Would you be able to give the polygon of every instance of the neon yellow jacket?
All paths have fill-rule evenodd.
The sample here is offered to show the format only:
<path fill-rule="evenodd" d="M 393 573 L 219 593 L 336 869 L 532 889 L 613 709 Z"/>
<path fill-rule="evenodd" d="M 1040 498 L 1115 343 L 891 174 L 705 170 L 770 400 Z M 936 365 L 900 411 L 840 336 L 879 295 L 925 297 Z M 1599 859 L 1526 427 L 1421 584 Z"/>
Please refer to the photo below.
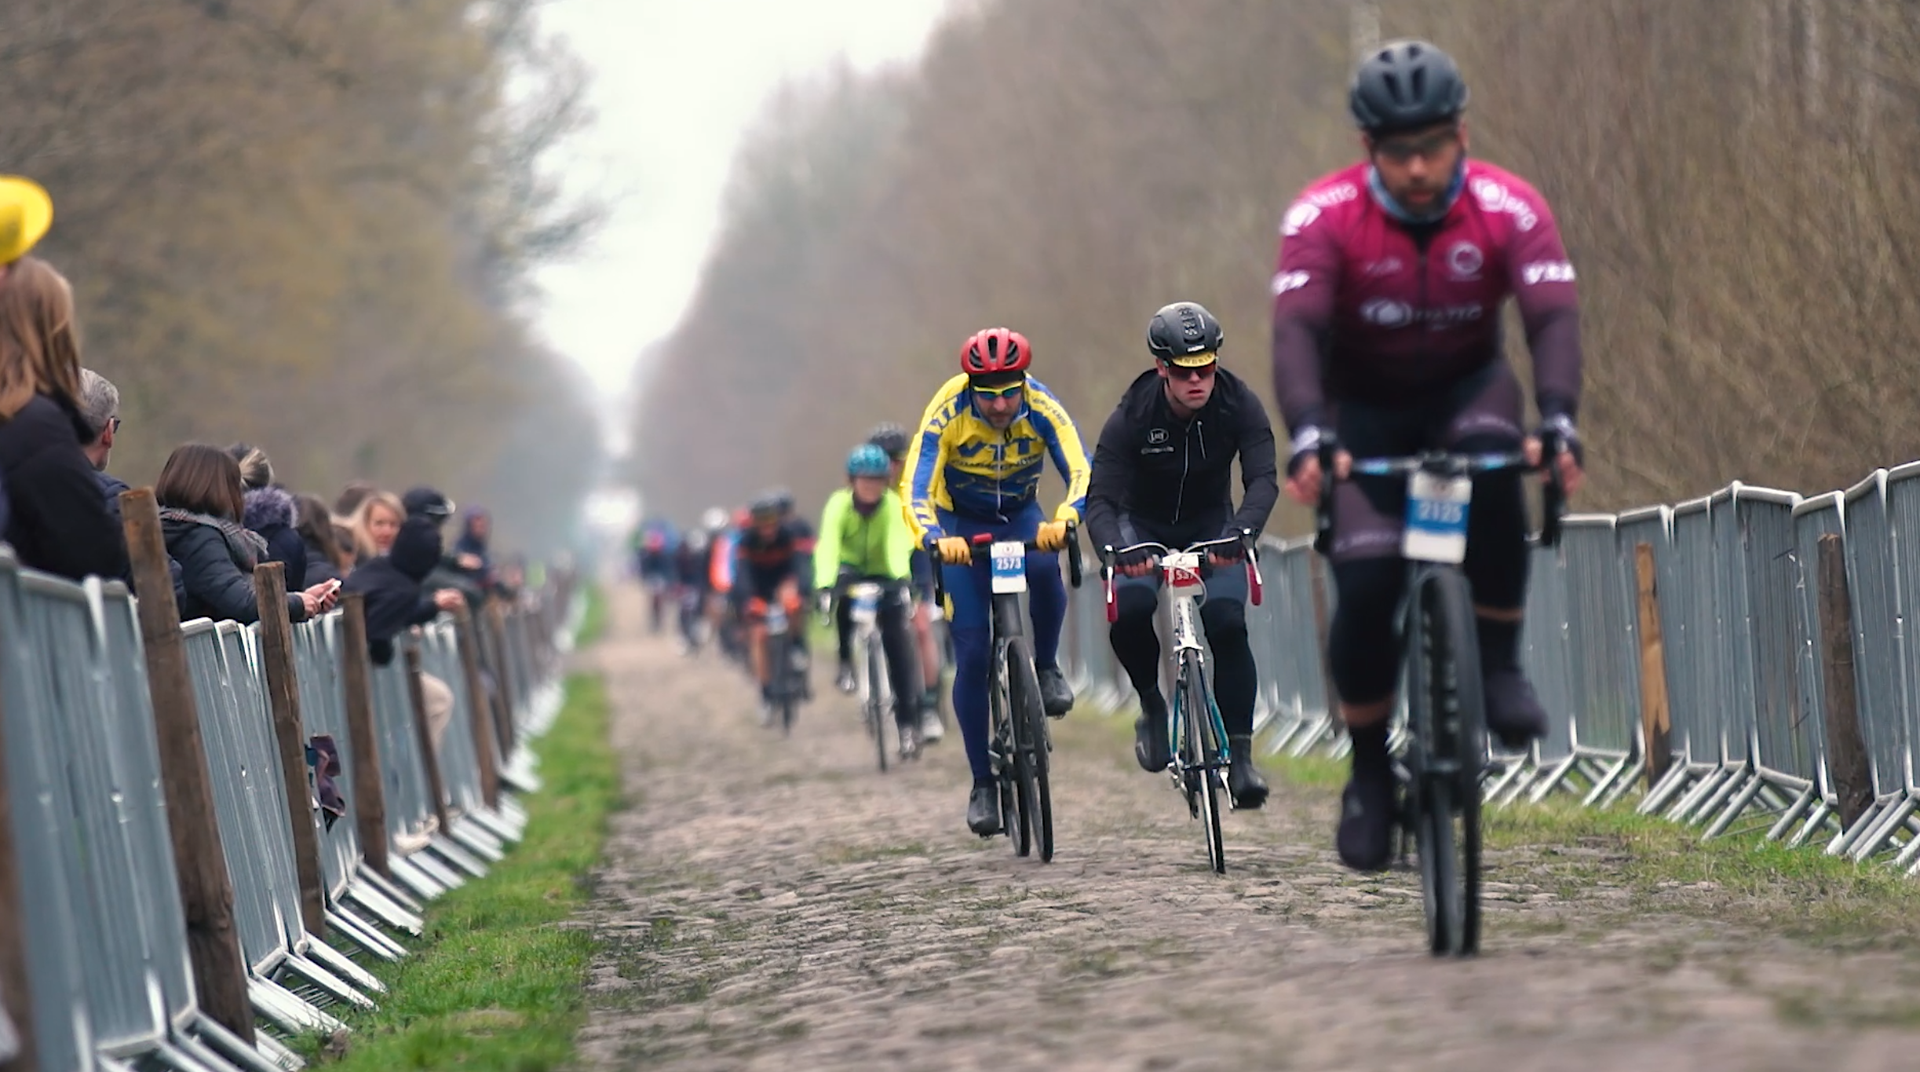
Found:
<path fill-rule="evenodd" d="M 910 576 L 910 560 L 915 543 L 897 492 L 889 487 L 874 509 L 864 517 L 854 506 L 851 488 L 842 488 L 830 495 L 823 510 L 813 556 L 815 589 L 833 588 L 841 565 L 852 567 L 865 577 L 881 577 L 891 580 L 904 580 Z"/>
<path fill-rule="evenodd" d="M 936 511 L 943 508 L 963 516 L 989 521 L 1008 518 L 1034 501 L 1047 454 L 1068 483 L 1066 499 L 1055 512 L 1054 520 L 1078 522 L 1084 509 L 1091 466 L 1076 427 L 1059 400 L 1038 379 L 1027 377 L 1022 409 L 1008 429 L 996 430 L 977 413 L 966 374 L 947 380 L 926 409 L 919 434 L 911 442 L 902 480 L 915 546 L 943 534 Z"/>

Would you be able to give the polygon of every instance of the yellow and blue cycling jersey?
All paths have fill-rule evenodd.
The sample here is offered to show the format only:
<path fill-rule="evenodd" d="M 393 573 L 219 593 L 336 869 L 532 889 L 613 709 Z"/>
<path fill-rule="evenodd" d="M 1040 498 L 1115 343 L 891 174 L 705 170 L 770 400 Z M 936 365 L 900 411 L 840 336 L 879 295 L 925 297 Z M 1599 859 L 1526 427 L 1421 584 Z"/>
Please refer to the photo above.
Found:
<path fill-rule="evenodd" d="M 902 477 L 903 494 L 917 544 L 944 534 L 936 511 L 945 510 L 964 517 L 988 521 L 1005 521 L 1034 501 L 1047 455 L 1068 483 L 1066 499 L 1055 512 L 1055 520 L 1078 522 L 1085 507 L 1090 465 L 1077 429 L 1058 399 L 1038 379 L 1026 378 L 1022 409 L 1006 430 L 995 429 L 977 413 L 966 374 L 947 380 L 926 409 L 919 432 L 911 442 Z"/>

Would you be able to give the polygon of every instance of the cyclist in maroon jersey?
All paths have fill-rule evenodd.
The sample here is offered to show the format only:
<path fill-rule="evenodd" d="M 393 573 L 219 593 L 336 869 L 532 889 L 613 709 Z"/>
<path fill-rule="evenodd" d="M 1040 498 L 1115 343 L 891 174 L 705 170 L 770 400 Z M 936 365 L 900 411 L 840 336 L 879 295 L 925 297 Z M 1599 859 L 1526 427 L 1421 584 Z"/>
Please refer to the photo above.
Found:
<path fill-rule="evenodd" d="M 1339 476 L 1349 458 L 1400 455 L 1436 448 L 1468 452 L 1525 450 L 1537 460 L 1544 432 L 1562 446 L 1556 462 L 1570 492 L 1581 482 L 1580 447 L 1574 424 L 1582 379 L 1575 274 L 1545 199 L 1514 174 L 1467 157 L 1466 86 L 1454 61 L 1431 43 L 1403 40 L 1382 46 L 1363 59 L 1350 86 L 1350 106 L 1369 159 L 1311 183 L 1285 214 L 1274 294 L 1273 362 L 1277 397 L 1292 438 L 1286 491 L 1304 505 L 1319 501 L 1322 444 L 1337 443 Z M 1336 842 L 1343 862 L 1356 869 L 1377 870 L 1388 863 L 1394 793 L 1386 728 L 1400 660 L 1394 617 L 1407 577 L 1401 549 L 1405 480 L 1361 478 L 1341 483 L 1334 494 L 1330 558 L 1338 599 L 1329 639 L 1329 664 L 1354 753 Z M 1522 747 L 1546 731 L 1546 715 L 1518 666 L 1517 651 L 1527 575 L 1526 516 L 1520 475 L 1512 470 L 1475 476 L 1464 570 L 1473 588 L 1489 730 L 1509 747 Z M 1532 357 L 1540 430 L 1524 432 L 1522 388 L 1502 354 L 1501 309 L 1509 295 L 1516 300 Z"/>

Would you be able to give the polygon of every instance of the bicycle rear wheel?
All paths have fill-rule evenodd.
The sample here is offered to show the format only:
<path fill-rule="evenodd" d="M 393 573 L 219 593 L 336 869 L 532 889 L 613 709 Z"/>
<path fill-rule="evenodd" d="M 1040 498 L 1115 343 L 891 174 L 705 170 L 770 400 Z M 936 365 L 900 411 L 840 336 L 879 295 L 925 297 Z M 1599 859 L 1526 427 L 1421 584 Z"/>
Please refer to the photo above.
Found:
<path fill-rule="evenodd" d="M 1220 742 L 1214 729 L 1212 709 L 1202 670 L 1198 665 L 1189 664 L 1182 672 L 1183 716 L 1187 723 L 1185 736 L 1191 742 L 1192 764 L 1199 783 L 1197 816 L 1205 825 L 1209 864 L 1215 873 L 1224 874 L 1226 869 L 1223 835 L 1220 819 L 1221 784 L 1218 766 L 1221 754 Z"/>
<path fill-rule="evenodd" d="M 1007 660 L 1012 676 L 1012 724 L 1015 730 L 1016 751 L 1024 760 L 1015 766 L 1022 781 L 1022 794 L 1029 805 L 1028 824 L 1042 860 L 1050 862 L 1054 852 L 1050 787 L 1049 747 L 1045 714 L 1030 648 L 1026 637 L 1014 637 L 1009 640 Z"/>
<path fill-rule="evenodd" d="M 866 640 L 865 660 L 868 679 L 867 684 L 866 717 L 876 746 L 878 767 L 882 774 L 888 771 L 888 753 L 885 724 L 891 720 L 884 701 L 885 669 L 883 657 L 877 637 L 869 636 Z"/>
<path fill-rule="evenodd" d="M 996 647 L 991 693 L 992 740 L 998 753 L 997 777 L 1002 808 L 1002 825 L 1013 844 L 1016 854 L 1023 857 L 1031 853 L 1034 809 L 1026 772 L 1028 761 L 1019 741 L 1025 736 L 1017 730 L 1018 708 L 1011 688 L 1010 655 L 1006 642 Z"/>
<path fill-rule="evenodd" d="M 1465 577 L 1455 569 L 1422 572 L 1409 599 L 1409 720 L 1413 735 L 1410 764 L 1414 784 L 1407 795 L 1417 809 L 1414 825 L 1420 858 L 1431 952 L 1437 956 L 1468 956 L 1477 952 L 1480 927 L 1480 773 L 1485 755 L 1483 694 L 1471 597 Z"/>

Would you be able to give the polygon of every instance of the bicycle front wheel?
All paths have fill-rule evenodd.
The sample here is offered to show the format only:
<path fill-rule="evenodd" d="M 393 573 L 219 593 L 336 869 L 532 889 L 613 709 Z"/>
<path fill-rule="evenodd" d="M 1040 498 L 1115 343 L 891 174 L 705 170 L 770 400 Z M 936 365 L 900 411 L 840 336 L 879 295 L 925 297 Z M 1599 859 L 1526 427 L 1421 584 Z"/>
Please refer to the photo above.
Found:
<path fill-rule="evenodd" d="M 1003 830 L 1008 836 L 1017 855 L 1024 857 L 1031 853 L 1033 803 L 1028 791 L 1027 760 L 1019 744 L 1023 736 L 1016 728 L 1018 709 L 1011 686 L 1010 657 L 1006 644 L 1002 642 L 996 649 L 990 690 L 991 746 L 994 753 L 995 772 L 1001 804 Z"/>
<path fill-rule="evenodd" d="M 1456 570 L 1432 570 L 1421 575 L 1408 602 L 1409 726 L 1413 733 L 1409 798 L 1417 810 L 1414 826 L 1420 856 L 1431 952 L 1437 956 L 1469 956 L 1477 952 L 1480 927 L 1480 776 L 1485 754 L 1484 707 L 1475 622 L 1466 578 Z"/>
<path fill-rule="evenodd" d="M 1023 761 L 1015 764 L 1022 783 L 1021 794 L 1030 806 L 1028 821 L 1042 861 L 1051 861 L 1054 851 L 1050 786 L 1049 740 L 1041 694 L 1028 640 L 1023 636 L 1009 639 L 1007 658 L 1013 686 L 1011 690 L 1015 752 Z"/>
<path fill-rule="evenodd" d="M 1199 782 L 1197 817 L 1205 824 L 1209 864 L 1216 874 L 1225 874 L 1224 843 L 1220 817 L 1220 799 L 1223 791 L 1220 782 L 1221 743 L 1215 731 L 1211 702 L 1200 666 L 1188 665 L 1182 673 L 1184 699 L 1182 705 L 1187 738 L 1191 743 L 1192 763 Z"/>
<path fill-rule="evenodd" d="M 869 636 L 866 640 L 867 699 L 866 704 L 866 715 L 876 748 L 879 772 L 884 773 L 888 770 L 888 754 L 886 726 L 890 719 L 885 698 L 885 668 L 883 656 L 877 637 Z"/>

